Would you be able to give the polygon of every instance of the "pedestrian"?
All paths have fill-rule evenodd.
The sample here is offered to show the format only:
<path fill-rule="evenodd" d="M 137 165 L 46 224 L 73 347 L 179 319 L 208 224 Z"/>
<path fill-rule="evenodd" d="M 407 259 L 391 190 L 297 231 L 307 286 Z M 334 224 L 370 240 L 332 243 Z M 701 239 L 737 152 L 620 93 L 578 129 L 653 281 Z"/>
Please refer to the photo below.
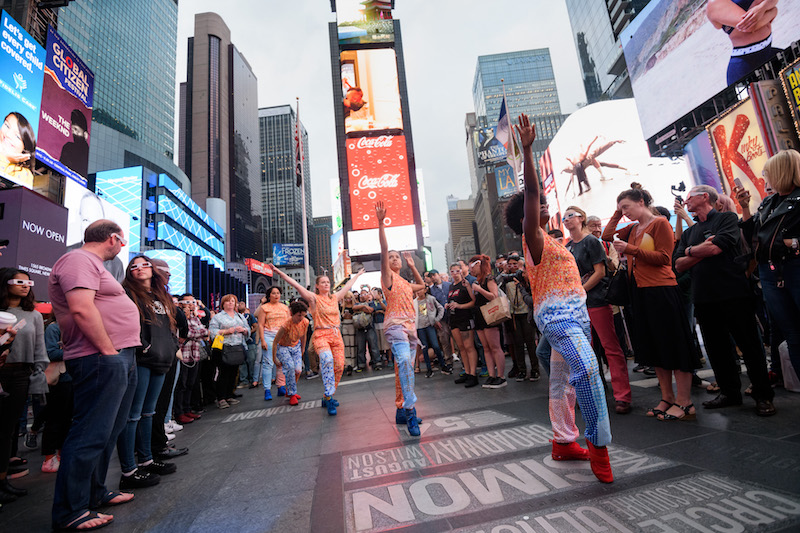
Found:
<path fill-rule="evenodd" d="M 244 301 L 238 303 L 237 311 L 244 316 L 247 321 L 250 328 L 251 332 L 247 339 L 246 361 L 239 367 L 239 383 L 238 388 L 242 388 L 246 387 L 253 388 L 257 387 L 258 378 L 256 377 L 255 372 L 257 353 L 260 349 L 260 343 L 257 320 L 249 311 Z"/>
<path fill-rule="evenodd" d="M 59 469 L 61 457 L 61 451 L 72 421 L 73 402 L 72 377 L 65 371 L 59 373 L 56 383 L 49 383 L 50 391 L 47 396 L 47 406 L 43 415 L 43 426 L 41 446 L 41 452 L 45 459 L 40 470 L 46 473 L 55 473 Z M 63 346 L 61 340 L 61 331 L 57 322 L 54 317 L 45 328 L 45 344 L 51 365 L 63 365 Z M 65 370 L 65 366 L 60 369 Z"/>
<path fill-rule="evenodd" d="M 314 333 L 312 340 L 314 348 L 320 359 L 320 366 L 324 388 L 324 395 L 322 401 L 322 407 L 327 409 L 329 416 L 336 415 L 339 402 L 333 398 L 342 375 L 344 368 L 344 343 L 340 330 L 340 323 L 339 304 L 347 294 L 352 294 L 350 290 L 360 275 L 364 274 L 364 269 L 358 270 L 339 291 L 331 294 L 331 282 L 328 276 L 318 276 L 315 283 L 315 292 L 311 292 L 276 267 L 272 266 L 273 272 L 277 273 L 283 280 L 296 289 L 302 298 L 307 301 L 313 318 L 314 326 Z"/>
<path fill-rule="evenodd" d="M 442 350 L 447 369 L 446 373 L 443 368 L 443 373 L 448 374 L 452 374 L 453 352 L 449 319 L 450 312 L 447 308 L 448 298 L 451 283 L 442 279 L 442 276 L 438 270 L 433 269 L 428 272 L 431 283 L 429 287 L 429 293 L 445 308 L 444 317 L 434 325 L 437 333 L 437 339 Z"/>
<path fill-rule="evenodd" d="M 473 316 L 475 299 L 471 284 L 463 276 L 463 269 L 459 263 L 453 263 L 450 268 L 450 275 L 452 279 L 448 294 L 448 302 L 446 308 L 450 311 L 449 326 L 464 367 L 464 373 L 453 381 L 457 384 L 464 384 L 465 388 L 470 388 L 478 385 L 477 371 L 478 355 L 474 342 L 474 321 Z"/>
<path fill-rule="evenodd" d="M 691 400 L 692 371 L 701 366 L 699 354 L 693 342 L 688 318 L 672 265 L 674 242 L 673 230 L 668 220 L 652 211 L 652 196 L 635 181 L 630 188 L 617 196 L 617 208 L 603 232 L 603 240 L 611 241 L 618 253 L 626 256 L 631 293 L 631 307 L 635 316 L 631 332 L 634 351 L 641 364 L 655 368 L 662 396 L 658 405 L 648 410 L 647 415 L 664 420 L 696 418 L 696 411 Z M 636 222 L 617 230 L 618 224 L 623 215 Z M 673 375 L 676 383 L 675 391 L 672 385 Z"/>
<path fill-rule="evenodd" d="M 571 254 L 552 237 L 546 236 L 543 229 L 549 220 L 546 197 L 540 193 L 539 180 L 534 165 L 531 146 L 537 135 L 526 114 L 521 114 L 517 128 L 522 143 L 525 181 L 526 187 L 509 201 L 506 208 L 506 222 L 513 231 L 522 236 L 526 267 L 533 299 L 533 314 L 537 325 L 552 347 L 565 361 L 567 365 L 557 365 L 554 358 L 550 363 L 550 380 L 561 385 L 563 391 L 570 385 L 574 386 L 582 415 L 586 424 L 585 432 L 591 469 L 600 482 L 611 483 L 613 478 L 606 446 L 612 441 L 605 396 L 596 358 L 589 341 L 590 323 L 585 301 L 586 297 L 575 260 Z M 578 434 L 574 416 L 574 406 L 560 398 L 551 398 L 550 415 L 554 430 L 553 459 L 585 459 L 585 451 L 576 442 Z"/>
<path fill-rule="evenodd" d="M 370 304 L 371 296 L 367 286 L 362 286 L 362 290 L 358 296 L 358 301 L 353 304 L 353 323 L 355 328 L 357 372 L 363 372 L 367 367 L 366 353 L 369 348 L 370 358 L 370 363 L 375 370 L 379 369 L 379 349 L 377 335 L 373 323 L 373 314 L 375 310 Z"/>
<path fill-rule="evenodd" d="M 469 264 L 470 272 L 476 279 L 472 284 L 472 288 L 475 298 L 475 311 L 474 315 L 475 327 L 480 341 L 484 348 L 484 353 L 489 376 L 482 387 L 493 389 L 505 387 L 507 383 L 505 377 L 505 355 L 501 345 L 500 332 L 499 326 L 487 324 L 480 307 L 499 297 L 498 286 L 495 280 L 491 276 L 491 266 L 489 257 L 480 254 L 472 257 Z"/>
<path fill-rule="evenodd" d="M 136 350 L 136 360 L 137 384 L 125 428 L 119 437 L 117 446 L 121 470 L 120 489 L 144 488 L 158 484 L 161 476 L 173 473 L 178 469 L 175 464 L 153 459 L 151 443 L 156 405 L 168 372 L 178 349 L 176 334 L 177 329 L 175 305 L 166 290 L 166 278 L 153 264 L 147 256 L 140 255 L 133 258 L 127 267 L 123 287 L 137 307 L 141 333 L 141 347 Z M 155 420 L 155 424 L 163 424 L 163 418 Z"/>
<path fill-rule="evenodd" d="M 506 264 L 507 272 L 502 281 L 502 288 L 508 297 L 512 319 L 506 322 L 514 348 L 513 353 L 517 372 L 509 375 L 519 382 L 525 381 L 526 377 L 533 382 L 540 380 L 539 360 L 536 356 L 536 335 L 535 328 L 528 318 L 530 310 L 525 301 L 525 295 L 530 293 L 527 279 L 524 275 L 524 263 L 518 254 L 508 255 Z M 526 347 L 531 369 L 528 375 L 525 357 Z"/>
<path fill-rule="evenodd" d="M 389 353 L 390 347 L 384 333 L 384 324 L 386 305 L 382 290 L 376 286 L 371 289 L 371 300 L 369 304 L 372 308 L 373 325 L 378 343 L 379 358 L 378 363 L 374 370 L 380 370 L 385 366 L 389 366 L 391 361 Z"/>
<path fill-rule="evenodd" d="M 103 261 L 114 259 L 126 243 L 123 230 L 113 221 L 99 219 L 85 229 L 83 246 L 62 256 L 54 265 L 49 278 L 49 295 L 54 312 L 61 329 L 66 369 L 72 378 L 74 403 L 73 421 L 61 452 L 61 461 L 56 480 L 52 514 L 53 528 L 74 530 L 101 527 L 113 521 L 113 515 L 96 513 L 92 510 L 101 506 L 123 504 L 133 499 L 133 494 L 110 491 L 105 484 L 109 462 L 118 437 L 125 427 L 137 382 L 134 351 L 141 343 L 139 322 L 131 319 L 138 316 L 138 309 L 126 294 L 123 288 L 103 266 Z"/>
<path fill-rule="evenodd" d="M 173 412 L 177 423 L 184 425 L 200 418 L 202 415 L 193 412 L 191 406 L 191 394 L 199 375 L 200 363 L 207 356 L 204 344 L 208 339 L 209 331 L 203 324 L 197 314 L 197 305 L 195 297 L 189 292 L 181 296 L 179 304 L 187 318 L 188 330 L 186 339 L 181 346 L 180 362 L 181 368 L 175 390 L 175 396 Z"/>
<path fill-rule="evenodd" d="M 416 316 L 413 303 L 414 291 L 422 290 L 426 288 L 410 252 L 405 252 L 401 255 L 397 250 L 389 251 L 385 230 L 385 222 L 387 210 L 383 202 L 379 201 L 376 205 L 375 210 L 378 223 L 378 233 L 381 251 L 381 286 L 387 301 L 387 306 L 384 323 L 384 331 L 395 359 L 396 424 L 406 423 L 410 436 L 420 436 L 419 420 L 415 407 L 417 399 L 415 392 L 414 359 L 419 343 L 415 326 Z M 416 283 L 410 283 L 399 275 L 404 257 Z"/>
<path fill-rule="evenodd" d="M 433 374 L 429 353 L 429 349 L 432 349 L 437 358 L 441 370 L 443 374 L 448 374 L 442 351 L 439 345 L 435 326 L 442 318 L 444 314 L 444 307 L 430 294 L 425 289 L 421 289 L 416 292 L 415 304 L 417 312 L 417 336 L 422 346 L 422 353 L 427 369 L 426 374 L 426 378 L 430 378 Z"/>
<path fill-rule="evenodd" d="M 279 329 L 273 343 L 273 358 L 277 369 L 283 372 L 287 385 L 287 395 L 290 405 L 297 405 L 301 398 L 298 394 L 297 383 L 302 371 L 302 355 L 305 350 L 307 332 L 309 321 L 306 317 L 308 306 L 303 300 L 297 300 L 290 304 L 291 317 Z"/>
<path fill-rule="evenodd" d="M 264 390 L 264 401 L 272 400 L 271 388 L 273 381 L 277 381 L 278 377 L 274 377 L 274 367 L 272 357 L 272 344 L 279 328 L 290 316 L 289 307 L 280 301 L 282 292 L 279 286 L 272 286 L 266 291 L 267 302 L 261 306 L 258 315 L 258 325 L 257 330 L 260 336 L 261 354 L 259 369 Z M 285 387 L 281 381 L 278 385 L 278 396 L 286 395 Z M 282 379 L 282 373 L 278 373 Z"/>
<path fill-rule="evenodd" d="M 245 358 L 246 340 L 250 333 L 250 328 L 245 318 L 240 314 L 236 312 L 238 301 L 236 296 L 232 294 L 226 294 L 220 299 L 221 311 L 212 318 L 209 327 L 210 337 L 214 338 L 219 335 L 223 336 L 222 349 L 212 350 L 212 355 L 216 360 L 218 371 L 215 387 L 217 400 L 216 404 L 219 409 L 224 409 L 241 402 L 233 396 L 237 370 Z"/>

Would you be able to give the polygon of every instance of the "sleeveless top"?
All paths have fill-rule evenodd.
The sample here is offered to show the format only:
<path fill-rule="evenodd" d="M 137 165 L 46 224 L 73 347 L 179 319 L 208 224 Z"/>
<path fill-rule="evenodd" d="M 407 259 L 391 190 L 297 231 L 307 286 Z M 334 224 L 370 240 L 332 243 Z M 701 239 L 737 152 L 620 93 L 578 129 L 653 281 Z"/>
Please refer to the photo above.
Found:
<path fill-rule="evenodd" d="M 489 302 L 488 298 L 487 298 L 482 294 L 475 290 L 475 308 L 479 308 Z M 488 286 L 488 282 L 491 277 L 487 276 L 483 283 L 479 284 L 482 289 L 488 292 L 489 290 Z"/>
<path fill-rule="evenodd" d="M 338 302 L 335 296 L 317 294 L 315 308 L 312 314 L 315 329 L 326 329 L 339 328 L 340 324 L 340 318 Z"/>
<path fill-rule="evenodd" d="M 534 307 L 533 312 L 537 325 L 541 331 L 544 324 L 554 320 L 565 319 L 574 319 L 586 314 L 586 294 L 583 288 L 578 268 L 574 258 L 570 252 L 548 235 L 544 235 L 544 245 L 540 263 L 535 266 L 523 235 L 522 240 L 525 257 L 525 272 L 530 284 Z"/>
<path fill-rule="evenodd" d="M 392 284 L 391 288 L 382 285 L 387 304 L 384 321 L 385 328 L 395 325 L 404 325 L 410 322 L 412 325 L 415 323 L 416 315 L 413 303 L 414 296 L 411 284 L 399 275 L 392 271 Z"/>
<path fill-rule="evenodd" d="M 285 333 L 283 339 L 279 344 L 280 346 L 289 347 L 296 345 L 301 339 L 305 337 L 309 323 L 308 319 L 303 318 L 300 323 L 295 323 L 290 317 L 282 326 Z"/>
<path fill-rule="evenodd" d="M 448 293 L 448 302 L 454 302 L 460 304 L 465 304 L 471 301 L 468 290 L 466 286 L 467 281 L 465 279 L 458 283 L 452 283 Z M 474 308 L 463 309 L 460 308 L 450 311 L 450 323 L 457 323 L 460 321 L 469 320 L 473 318 Z"/>
<path fill-rule="evenodd" d="M 262 305 L 261 309 L 265 319 L 264 327 L 265 331 L 277 332 L 278 330 L 291 315 L 289 307 L 282 303 L 267 303 Z"/>

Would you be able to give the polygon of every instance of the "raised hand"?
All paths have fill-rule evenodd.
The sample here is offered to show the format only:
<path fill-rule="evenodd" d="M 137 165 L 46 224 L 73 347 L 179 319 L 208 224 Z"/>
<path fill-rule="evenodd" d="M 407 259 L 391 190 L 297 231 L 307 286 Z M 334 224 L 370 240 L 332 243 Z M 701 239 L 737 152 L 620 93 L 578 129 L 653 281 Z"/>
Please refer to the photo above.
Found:
<path fill-rule="evenodd" d="M 401 255 L 406 261 L 409 265 L 415 264 L 414 261 L 413 255 L 408 251 L 403 251 Z"/>
<path fill-rule="evenodd" d="M 379 222 L 381 222 L 385 219 L 387 210 L 383 201 L 378 201 L 375 206 L 376 214 L 376 216 Z"/>
<path fill-rule="evenodd" d="M 366 272 L 365 268 L 360 268 L 356 274 L 356 277 L 361 275 L 365 273 Z"/>
<path fill-rule="evenodd" d="M 527 115 L 523 113 L 519 115 L 518 123 L 515 127 L 520 136 L 521 143 L 523 149 L 530 147 L 536 138 L 535 125 L 531 124 Z"/>

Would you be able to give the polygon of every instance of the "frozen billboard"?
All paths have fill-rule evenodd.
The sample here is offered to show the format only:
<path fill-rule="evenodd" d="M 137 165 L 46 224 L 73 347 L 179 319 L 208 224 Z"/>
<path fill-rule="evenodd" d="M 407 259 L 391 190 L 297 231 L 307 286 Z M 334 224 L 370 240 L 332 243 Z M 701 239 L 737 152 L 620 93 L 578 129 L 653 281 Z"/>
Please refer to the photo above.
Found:
<path fill-rule="evenodd" d="M 2 11 L 0 22 L 2 29 L 0 33 L 0 116 L 3 120 L 0 136 L 0 176 L 20 185 L 33 188 L 33 168 L 39 122 L 38 118 L 42 93 L 43 73 L 45 58 L 45 51 L 7 12 Z"/>
<path fill-rule="evenodd" d="M 53 28 L 48 26 L 47 51 L 36 154 L 39 159 L 52 168 L 85 186 L 88 171 L 89 143 L 93 102 L 93 73 Z"/>
<path fill-rule="evenodd" d="M 759 67 L 800 38 L 800 3 L 796 0 L 777 0 L 745 2 L 694 0 L 652 0 L 621 34 L 621 41 L 645 137 L 649 138 Z"/>

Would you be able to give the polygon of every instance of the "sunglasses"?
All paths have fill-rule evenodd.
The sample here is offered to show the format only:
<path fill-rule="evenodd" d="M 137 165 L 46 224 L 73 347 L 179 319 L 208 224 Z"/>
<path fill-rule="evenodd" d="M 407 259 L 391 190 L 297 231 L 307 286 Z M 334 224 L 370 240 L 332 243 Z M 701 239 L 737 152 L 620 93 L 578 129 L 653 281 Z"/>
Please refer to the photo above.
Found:
<path fill-rule="evenodd" d="M 28 279 L 11 279 L 6 283 L 9 285 L 13 285 L 33 287 L 36 283 L 32 280 Z"/>
<path fill-rule="evenodd" d="M 152 267 L 152 263 L 148 262 L 144 262 L 136 264 L 131 264 L 130 266 L 130 270 L 133 271 L 138 270 L 144 268 L 150 268 Z"/>
<path fill-rule="evenodd" d="M 571 213 L 567 213 L 563 218 L 564 220 L 568 220 L 576 217 L 580 217 L 581 215 L 578 213 L 573 212 Z"/>
<path fill-rule="evenodd" d="M 116 233 L 112 233 L 111 235 L 112 237 L 116 237 L 119 241 L 120 243 L 123 247 L 127 245 L 127 240 L 126 240 L 122 237 Z"/>

